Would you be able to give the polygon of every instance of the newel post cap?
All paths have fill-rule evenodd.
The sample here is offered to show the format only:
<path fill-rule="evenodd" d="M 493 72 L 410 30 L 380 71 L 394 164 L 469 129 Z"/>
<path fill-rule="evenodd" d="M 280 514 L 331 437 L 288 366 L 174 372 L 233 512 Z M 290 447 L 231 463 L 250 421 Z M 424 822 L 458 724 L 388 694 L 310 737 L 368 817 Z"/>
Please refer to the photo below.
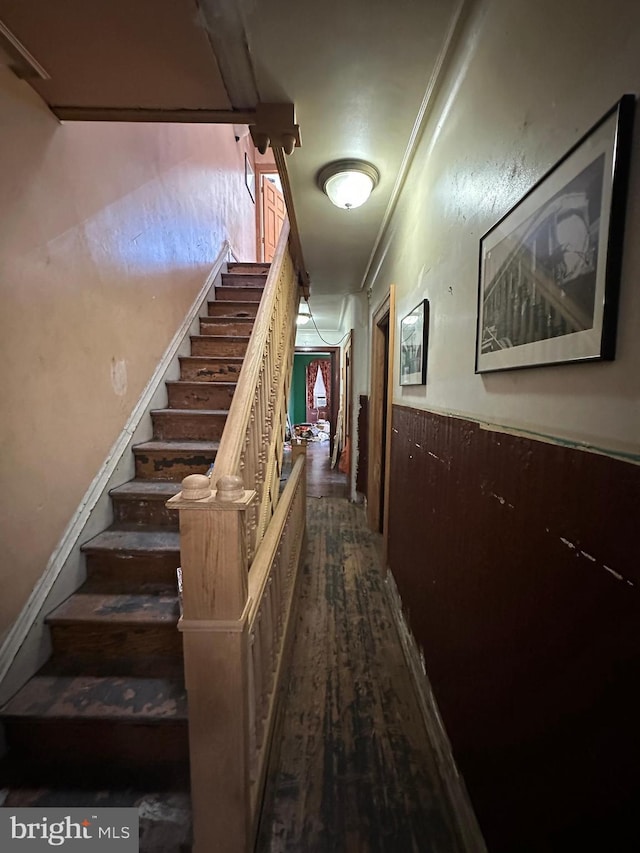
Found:
<path fill-rule="evenodd" d="M 244 497 L 244 486 L 242 478 L 236 475 L 224 475 L 218 480 L 216 485 L 217 491 L 217 499 L 224 502 L 229 501 L 229 502 L 238 500 Z"/>
<path fill-rule="evenodd" d="M 211 497 L 211 487 L 209 478 L 205 475 L 201 474 L 193 474 L 186 477 L 182 480 L 182 498 L 188 500 L 196 500 Z"/>

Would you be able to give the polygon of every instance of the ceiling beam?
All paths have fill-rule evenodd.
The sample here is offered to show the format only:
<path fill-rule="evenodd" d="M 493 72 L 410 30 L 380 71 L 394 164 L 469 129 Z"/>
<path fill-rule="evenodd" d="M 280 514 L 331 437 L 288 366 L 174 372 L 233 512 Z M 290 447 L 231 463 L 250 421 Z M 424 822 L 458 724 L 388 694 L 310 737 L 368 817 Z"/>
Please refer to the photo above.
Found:
<path fill-rule="evenodd" d="M 253 107 L 259 100 L 258 91 L 253 66 L 251 61 L 244 22 L 241 9 L 242 5 L 238 0 L 196 0 L 199 10 L 199 23 L 206 32 L 229 98 L 234 109 L 244 109 Z"/>
<path fill-rule="evenodd" d="M 167 122 L 190 123 L 231 124 L 252 124 L 255 120 L 255 110 L 176 109 L 153 108 L 101 107 L 83 107 L 59 105 L 52 105 L 50 108 L 60 121 L 100 121 L 123 122 Z"/>
<path fill-rule="evenodd" d="M 25 80 L 36 79 L 49 80 L 50 75 L 21 42 L 1 20 L 0 23 L 0 46 L 9 58 L 11 70 L 20 78 Z"/>

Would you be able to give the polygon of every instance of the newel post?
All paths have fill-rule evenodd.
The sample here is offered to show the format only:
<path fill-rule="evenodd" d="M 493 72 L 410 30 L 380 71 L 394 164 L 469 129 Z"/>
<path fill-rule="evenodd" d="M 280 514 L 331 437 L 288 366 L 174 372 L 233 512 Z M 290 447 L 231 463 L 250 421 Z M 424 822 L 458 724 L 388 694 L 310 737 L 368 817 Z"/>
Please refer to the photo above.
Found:
<path fill-rule="evenodd" d="M 248 849 L 250 830 L 248 658 L 248 572 L 246 542 L 246 512 L 257 493 L 244 489 L 240 477 L 222 477 L 213 491 L 205 475 L 190 475 L 182 481 L 182 491 L 168 502 L 168 506 L 180 511 L 183 614 L 178 626 L 183 635 L 185 677 L 188 699 L 194 853 L 244 853 Z"/>
<path fill-rule="evenodd" d="M 293 468 L 299 456 L 307 457 L 307 448 L 308 440 L 300 438 L 302 439 L 292 439 L 291 444 L 291 467 Z M 305 499 L 306 501 L 306 463 L 303 473 L 303 483 Z"/>

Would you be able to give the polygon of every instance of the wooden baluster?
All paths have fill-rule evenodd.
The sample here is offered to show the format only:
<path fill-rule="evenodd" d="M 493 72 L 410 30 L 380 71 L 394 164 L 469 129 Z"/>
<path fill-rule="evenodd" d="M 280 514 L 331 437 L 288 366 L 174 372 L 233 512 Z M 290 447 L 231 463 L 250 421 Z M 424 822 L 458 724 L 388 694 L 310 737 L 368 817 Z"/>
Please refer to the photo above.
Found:
<path fill-rule="evenodd" d="M 262 616 L 262 623 L 264 627 L 264 637 L 265 643 L 263 661 L 264 669 L 263 673 L 265 681 L 267 697 L 270 697 L 273 687 L 273 623 L 271 603 L 270 599 L 271 593 L 271 586 L 268 581 L 264 594 Z"/>
<path fill-rule="evenodd" d="M 183 588 L 183 615 L 178 626 L 183 635 L 185 678 L 188 695 L 192 809 L 194 833 L 194 853 L 237 853 L 249 847 L 251 831 L 249 784 L 249 760 L 250 756 L 248 666 L 249 661 L 247 557 L 245 545 L 245 515 L 255 497 L 255 492 L 245 490 L 239 476 L 221 477 L 213 494 L 205 475 L 191 475 L 182 482 L 182 492 L 169 501 L 169 506 L 180 511 L 181 553 Z"/>
<path fill-rule="evenodd" d="M 275 674 L 278 656 L 278 639 L 279 635 L 278 628 L 278 604 L 276 600 L 274 580 L 272 575 L 268 581 L 268 605 L 270 610 L 271 632 L 271 664 L 272 670 Z M 278 558 L 276 553 L 276 564 Z"/>
<path fill-rule="evenodd" d="M 254 729 L 255 737 L 255 748 L 257 752 L 260 748 L 262 743 L 264 723 L 264 716 L 263 712 L 264 702 L 264 689 L 262 673 L 262 657 L 261 638 L 259 626 L 259 617 L 256 617 L 252 634 L 253 639 L 252 654 L 252 667 L 254 675 L 255 695 L 254 715 L 255 725 Z"/>
<path fill-rule="evenodd" d="M 282 635 L 283 621 L 283 603 L 284 605 L 282 585 L 280 552 L 277 551 L 272 571 L 272 576 L 274 592 L 275 610 L 276 619 L 275 621 L 276 635 L 278 642 L 278 647 Z"/>
<path fill-rule="evenodd" d="M 256 712 L 258 697 L 257 691 L 255 657 L 255 631 L 251 631 L 249 638 L 249 646 L 248 689 L 249 697 L 248 701 L 249 723 L 249 776 L 251 784 L 256 781 L 258 773 L 258 753 L 256 728 L 257 724 L 257 716 Z"/>
<path fill-rule="evenodd" d="M 264 616 L 264 597 L 257 617 L 258 633 L 260 640 L 260 654 L 258 660 L 258 666 L 260 667 L 261 687 L 261 693 L 258 706 L 259 718 L 259 722 L 257 730 L 257 744 L 259 750 L 264 742 L 264 735 L 265 723 L 268 711 L 270 686 L 269 681 L 269 668 L 265 665 L 268 658 L 268 645 L 267 626 Z"/>

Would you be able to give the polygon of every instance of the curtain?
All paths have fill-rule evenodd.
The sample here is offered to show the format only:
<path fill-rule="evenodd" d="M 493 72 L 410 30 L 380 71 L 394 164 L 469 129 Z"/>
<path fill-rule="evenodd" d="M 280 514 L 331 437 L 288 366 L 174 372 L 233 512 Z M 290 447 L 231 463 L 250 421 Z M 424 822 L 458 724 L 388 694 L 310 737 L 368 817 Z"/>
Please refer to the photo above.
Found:
<path fill-rule="evenodd" d="M 315 408 L 314 403 L 314 389 L 318 372 L 320 369 L 325 386 L 327 397 L 327 410 L 329 410 L 331 403 L 331 388 L 330 377 L 331 371 L 329 359 L 316 359 L 307 365 L 306 384 L 306 391 L 307 409 L 311 410 Z"/>
<path fill-rule="evenodd" d="M 307 403 L 307 409 L 310 410 L 314 408 L 314 389 L 320 362 L 318 360 L 314 360 L 307 365 L 306 397 Z"/>
<path fill-rule="evenodd" d="M 326 390 L 327 404 L 327 410 L 329 410 L 331 405 L 331 386 L 330 377 L 331 371 L 329 359 L 325 359 L 318 362 Z"/>

